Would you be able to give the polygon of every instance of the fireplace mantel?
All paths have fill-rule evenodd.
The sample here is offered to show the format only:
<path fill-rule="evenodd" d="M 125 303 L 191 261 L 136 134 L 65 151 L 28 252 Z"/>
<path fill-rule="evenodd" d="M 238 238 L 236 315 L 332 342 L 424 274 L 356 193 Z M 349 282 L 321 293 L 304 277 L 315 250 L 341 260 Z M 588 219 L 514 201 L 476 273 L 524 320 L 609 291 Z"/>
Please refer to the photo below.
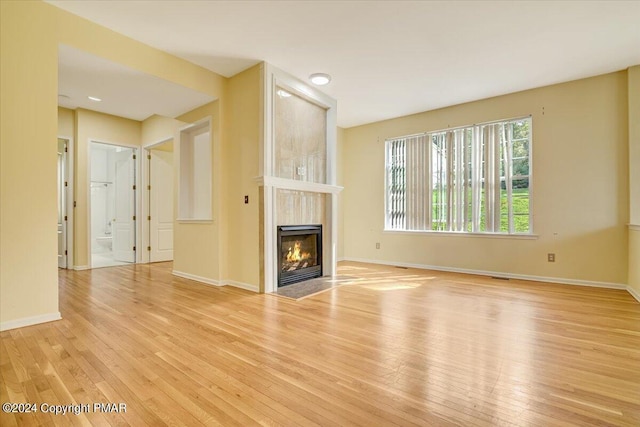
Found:
<path fill-rule="evenodd" d="M 267 186 L 279 189 L 284 189 L 309 192 L 332 194 L 337 194 L 341 192 L 344 187 L 333 185 L 286 179 L 272 176 L 262 176 L 254 178 L 259 186 Z"/>

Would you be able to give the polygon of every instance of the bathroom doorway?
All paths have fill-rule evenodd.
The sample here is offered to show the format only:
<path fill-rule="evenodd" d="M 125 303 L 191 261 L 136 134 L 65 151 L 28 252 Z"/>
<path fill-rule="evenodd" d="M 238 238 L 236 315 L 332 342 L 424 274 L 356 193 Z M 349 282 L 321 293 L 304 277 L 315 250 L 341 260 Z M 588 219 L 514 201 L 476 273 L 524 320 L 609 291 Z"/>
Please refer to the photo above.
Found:
<path fill-rule="evenodd" d="M 136 261 L 136 201 L 135 197 L 136 167 L 136 148 L 127 147 L 96 142 L 91 142 L 90 153 L 90 230 L 91 268 L 125 265 Z"/>

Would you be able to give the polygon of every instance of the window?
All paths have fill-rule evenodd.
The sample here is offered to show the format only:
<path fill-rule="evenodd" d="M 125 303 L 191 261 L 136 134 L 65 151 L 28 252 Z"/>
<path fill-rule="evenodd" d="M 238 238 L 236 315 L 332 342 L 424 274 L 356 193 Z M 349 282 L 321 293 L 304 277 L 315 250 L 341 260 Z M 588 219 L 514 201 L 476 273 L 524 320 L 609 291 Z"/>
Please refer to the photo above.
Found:
<path fill-rule="evenodd" d="M 531 156 L 531 117 L 482 124 L 391 139 L 386 140 L 386 230 L 521 234 L 531 234 L 530 160 Z"/>

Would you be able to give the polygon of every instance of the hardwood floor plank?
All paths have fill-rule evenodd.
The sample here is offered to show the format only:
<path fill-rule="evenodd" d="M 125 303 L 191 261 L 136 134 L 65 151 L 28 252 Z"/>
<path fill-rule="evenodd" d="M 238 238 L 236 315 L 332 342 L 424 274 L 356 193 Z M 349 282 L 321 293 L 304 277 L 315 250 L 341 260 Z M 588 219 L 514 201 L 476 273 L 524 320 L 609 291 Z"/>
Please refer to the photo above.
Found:
<path fill-rule="evenodd" d="M 248 400 L 254 407 L 253 409 L 285 425 L 291 424 L 300 425 L 318 425 L 277 402 L 269 399 L 249 385 L 255 385 L 254 381 L 247 381 L 247 384 L 235 376 L 229 374 L 229 366 L 225 366 L 223 370 L 209 365 L 201 359 L 195 358 L 189 353 L 180 348 L 178 353 L 174 351 L 172 355 L 161 353 L 156 354 L 168 364 L 176 368 L 191 381 L 201 385 L 206 394 L 201 391 L 199 397 L 208 399 L 213 402 L 217 401 L 224 406 L 219 409 L 221 418 L 225 416 L 224 407 L 232 406 L 234 412 L 242 409 L 246 404 L 233 404 L 237 400 Z M 264 417 L 258 416 L 255 420 L 262 420 Z M 221 399 L 225 403 L 219 402 Z M 224 425 L 229 425 L 225 421 Z"/>
<path fill-rule="evenodd" d="M 352 425 L 417 426 L 537 426 L 640 425 L 640 305 L 626 291 L 513 280 L 357 263 L 340 263 L 339 273 L 355 280 L 298 302 L 228 287 L 212 287 L 171 275 L 171 262 L 74 272 L 60 269 L 60 321 L 0 333 L 0 400 L 67 405 L 73 403 L 127 403 L 127 412 L 71 415 L 1 413 L 1 425 L 77 425 L 348 426 Z"/>

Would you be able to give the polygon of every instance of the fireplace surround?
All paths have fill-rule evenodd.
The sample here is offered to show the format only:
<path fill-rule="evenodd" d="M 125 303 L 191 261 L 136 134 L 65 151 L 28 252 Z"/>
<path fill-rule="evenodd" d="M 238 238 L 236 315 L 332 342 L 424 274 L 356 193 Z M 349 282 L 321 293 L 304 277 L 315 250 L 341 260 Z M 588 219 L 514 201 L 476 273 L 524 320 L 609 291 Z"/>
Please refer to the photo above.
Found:
<path fill-rule="evenodd" d="M 322 235 L 317 239 L 322 245 L 317 251 L 322 263 L 314 274 L 324 276 L 335 276 L 337 268 L 338 238 L 338 195 L 343 187 L 336 185 L 337 153 L 337 142 L 336 101 L 312 86 L 265 62 L 262 66 L 263 76 L 262 82 L 263 108 L 261 119 L 260 158 L 258 175 L 255 179 L 260 187 L 260 251 L 261 257 L 260 290 L 267 293 L 276 292 L 284 275 L 284 282 L 294 283 L 283 272 L 280 258 L 282 250 L 278 245 L 278 226 L 298 224 L 322 224 Z M 286 105 L 291 100 L 298 106 Z"/>
<path fill-rule="evenodd" d="M 286 286 L 295 283 L 322 276 L 322 225 L 293 225 L 289 226 L 277 226 L 277 233 L 278 287 Z"/>

